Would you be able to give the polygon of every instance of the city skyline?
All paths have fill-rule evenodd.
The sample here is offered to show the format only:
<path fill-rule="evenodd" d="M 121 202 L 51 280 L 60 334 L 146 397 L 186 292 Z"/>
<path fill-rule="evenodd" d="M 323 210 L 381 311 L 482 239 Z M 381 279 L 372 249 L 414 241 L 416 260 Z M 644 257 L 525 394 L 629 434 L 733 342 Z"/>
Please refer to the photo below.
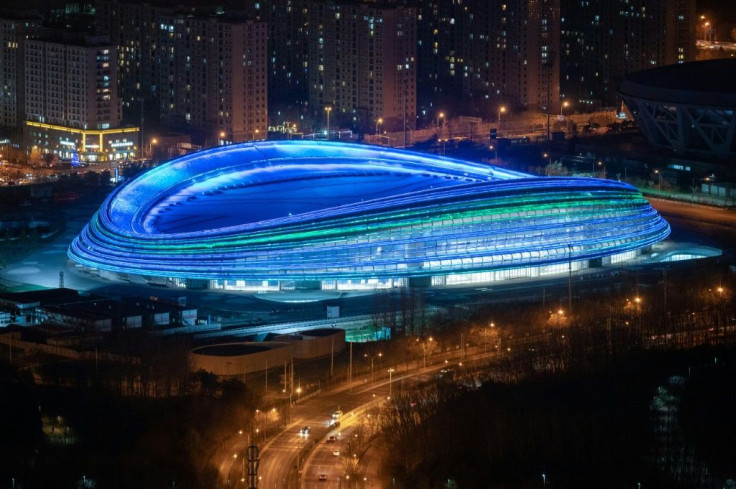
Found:
<path fill-rule="evenodd" d="M 583 111 L 595 107 L 621 105 L 618 88 L 627 73 L 652 67 L 694 60 L 697 23 L 694 0 L 671 2 L 643 0 L 620 9 L 592 1 L 579 9 L 569 0 L 544 0 L 506 3 L 469 0 L 461 4 L 436 0 L 419 4 L 291 0 L 275 0 L 250 4 L 227 3 L 220 7 L 192 1 L 190 10 L 160 2 L 143 5 L 136 1 L 99 0 L 90 8 L 48 10 L 44 23 L 57 27 L 66 19 L 90 18 L 85 35 L 107 35 L 117 51 L 116 93 L 120 94 L 123 127 L 142 127 L 135 149 L 138 158 L 145 156 L 157 131 L 184 132 L 195 145 L 206 146 L 266 138 L 270 127 L 286 127 L 303 134 L 324 130 L 328 123 L 364 134 L 385 131 L 410 131 L 433 126 L 441 113 L 448 119 L 464 116 L 488 121 L 499 117 L 500 106 L 515 114 L 531 111 L 559 114 Z M 28 106 L 23 70 L 8 70 L 4 76 L 10 96 L 2 121 L 42 119 L 47 116 Z M 37 22 L 31 31 L 5 32 L 5 46 L 47 30 Z M 7 65 L 21 66 L 24 42 L 8 51 Z M 44 145 L 42 152 L 60 152 L 60 148 Z"/>

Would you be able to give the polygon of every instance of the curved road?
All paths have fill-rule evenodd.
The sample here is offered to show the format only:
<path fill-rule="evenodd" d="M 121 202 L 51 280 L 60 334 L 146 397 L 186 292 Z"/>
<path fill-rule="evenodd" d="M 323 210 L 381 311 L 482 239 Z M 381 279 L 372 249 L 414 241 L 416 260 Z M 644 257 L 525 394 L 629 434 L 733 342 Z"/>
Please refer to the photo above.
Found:
<path fill-rule="evenodd" d="M 389 397 L 389 393 L 401 393 L 407 383 L 415 384 L 430 379 L 436 371 L 446 366 L 444 353 L 433 357 L 426 368 L 417 368 L 413 362 L 408 368 L 403 364 L 392 373 L 389 380 L 388 368 L 384 368 L 371 379 L 362 377 L 348 385 L 344 385 L 332 390 L 322 392 L 293 406 L 290 421 L 286 428 L 260 447 L 259 474 L 258 489 L 340 489 L 345 480 L 340 478 L 344 471 L 340 456 L 333 455 L 334 450 L 343 450 L 347 445 L 346 439 L 362 420 L 368 407 L 378 404 Z M 224 480 L 230 481 L 232 487 L 248 487 L 242 480 L 243 470 L 241 455 L 246 444 L 246 440 L 236 442 L 228 453 L 238 453 L 238 458 L 225 454 L 220 465 L 220 472 Z M 488 356 L 479 349 L 479 353 L 472 355 L 466 350 L 466 363 Z M 332 413 L 339 409 L 343 412 L 338 427 L 332 426 Z M 366 459 L 360 459 L 361 477 L 367 476 L 363 470 L 370 462 Z M 297 465 L 300 469 L 298 480 L 292 480 L 289 476 Z M 311 426 L 309 436 L 303 436 L 300 432 L 303 426 Z M 333 435 L 337 438 L 337 443 L 328 443 L 327 438 Z M 360 479 L 370 489 L 371 481 Z M 326 474 L 326 480 L 319 480 L 319 474 Z M 449 358 L 450 364 L 457 363 L 458 359 Z"/>

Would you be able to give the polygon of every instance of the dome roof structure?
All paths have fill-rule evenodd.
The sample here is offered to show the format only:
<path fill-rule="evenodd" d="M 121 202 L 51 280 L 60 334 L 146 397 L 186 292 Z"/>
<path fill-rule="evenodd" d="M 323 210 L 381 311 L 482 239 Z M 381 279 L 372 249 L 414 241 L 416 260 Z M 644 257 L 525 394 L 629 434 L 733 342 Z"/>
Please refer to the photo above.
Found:
<path fill-rule="evenodd" d="M 69 258 L 87 267 L 122 274 L 250 283 L 273 281 L 340 281 L 354 283 L 396 283 L 416 277 L 432 277 L 432 283 L 447 283 L 434 277 L 461 276 L 482 280 L 522 269 L 535 270 L 533 276 L 552 272 L 561 264 L 611 260 L 654 244 L 669 235 L 669 226 L 636 189 L 622 182 L 587 178 L 539 177 L 477 163 L 384 148 L 335 142 L 269 141 L 220 147 L 188 155 L 158 166 L 115 190 L 68 249 Z"/>
<path fill-rule="evenodd" d="M 641 130 L 653 146 L 707 159 L 732 159 L 736 154 L 736 59 L 717 59 L 670 65 L 629 74 L 621 85 L 620 94 L 636 119 Z"/>

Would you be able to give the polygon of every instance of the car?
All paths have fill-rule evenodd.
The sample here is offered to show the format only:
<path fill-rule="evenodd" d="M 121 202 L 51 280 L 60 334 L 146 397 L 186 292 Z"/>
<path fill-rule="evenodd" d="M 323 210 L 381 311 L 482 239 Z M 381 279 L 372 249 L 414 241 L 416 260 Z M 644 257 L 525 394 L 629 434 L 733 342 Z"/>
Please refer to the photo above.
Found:
<path fill-rule="evenodd" d="M 336 438 L 333 434 L 333 436 L 331 436 L 327 439 L 327 443 L 334 443 L 336 442 Z"/>
<path fill-rule="evenodd" d="M 343 415 L 343 412 L 339 409 L 332 413 L 332 418 L 337 420 L 338 419 Z"/>
<path fill-rule="evenodd" d="M 338 450 L 333 450 L 332 454 L 334 455 L 332 456 L 336 456 L 336 457 L 340 455 L 340 451 Z"/>
<path fill-rule="evenodd" d="M 327 475 L 323 473 L 322 473 L 318 475 L 318 480 L 321 481 L 326 481 L 327 479 Z"/>
<path fill-rule="evenodd" d="M 301 429 L 300 434 L 304 435 L 308 435 L 310 431 L 310 427 L 309 426 L 305 426 Z"/>
<path fill-rule="evenodd" d="M 450 368 L 445 368 L 441 369 L 439 374 L 438 376 L 439 378 L 448 377 L 452 377 L 454 374 L 453 370 Z"/>

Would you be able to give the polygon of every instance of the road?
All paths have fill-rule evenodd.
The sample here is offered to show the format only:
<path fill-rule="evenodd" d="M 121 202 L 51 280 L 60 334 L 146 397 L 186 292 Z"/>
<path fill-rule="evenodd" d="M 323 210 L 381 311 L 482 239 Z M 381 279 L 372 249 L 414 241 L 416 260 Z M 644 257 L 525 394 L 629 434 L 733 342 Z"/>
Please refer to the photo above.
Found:
<path fill-rule="evenodd" d="M 447 355 L 443 353 L 432 358 L 426 368 L 417 368 L 413 363 L 408 367 L 402 363 L 389 377 L 388 368 L 383 368 L 374 377 L 374 383 L 368 377 L 359 379 L 336 389 L 322 392 L 293 406 L 290 420 L 286 428 L 260 447 L 259 476 L 259 489 L 341 489 L 348 482 L 341 476 L 345 472 L 342 457 L 333 455 L 334 450 L 343 451 L 347 446 L 347 440 L 361 422 L 366 421 L 371 407 L 378 406 L 393 393 L 401 393 L 404 389 L 429 379 L 440 369 L 446 366 Z M 241 481 L 243 472 L 242 461 L 230 455 L 236 453 L 241 454 L 246 443 L 236 442 L 231 449 L 226 451 L 220 464 L 221 477 L 231 482 L 231 487 L 247 487 Z M 374 487 L 370 483 L 376 479 L 376 473 L 368 468 L 375 468 L 375 453 L 357 454 L 360 477 L 366 488 Z M 465 352 L 466 364 L 486 356 L 480 347 L 474 355 Z M 343 412 L 337 427 L 332 426 L 332 413 L 339 409 Z M 304 436 L 299 432 L 303 426 L 311 426 L 309 436 Z M 301 468 L 295 481 L 290 474 L 297 466 Z M 327 443 L 328 436 L 336 436 L 337 442 Z M 449 357 L 449 364 L 456 363 L 460 359 Z M 326 474 L 326 480 L 320 481 L 319 474 Z"/>
<path fill-rule="evenodd" d="M 652 206 L 670 223 L 672 230 L 672 239 L 679 242 L 693 242 L 712 246 L 722 249 L 725 257 L 732 259 L 736 256 L 736 212 L 721 208 L 657 199 L 650 199 Z"/>

